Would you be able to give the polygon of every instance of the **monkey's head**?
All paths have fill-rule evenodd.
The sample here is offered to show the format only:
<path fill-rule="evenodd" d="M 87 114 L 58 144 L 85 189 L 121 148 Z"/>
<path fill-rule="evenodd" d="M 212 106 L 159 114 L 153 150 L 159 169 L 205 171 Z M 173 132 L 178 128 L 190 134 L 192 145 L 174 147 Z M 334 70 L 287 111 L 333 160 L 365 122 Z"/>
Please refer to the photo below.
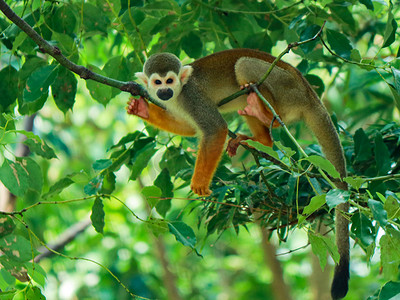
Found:
<path fill-rule="evenodd" d="M 158 54 L 155 54 L 149 57 L 146 61 L 143 68 L 143 72 L 139 72 L 134 75 L 145 85 L 150 96 L 157 100 L 166 101 L 175 99 L 180 93 L 183 87 L 187 82 L 194 69 L 190 66 L 183 66 L 180 60 L 175 55 L 168 53 L 162 53 Z"/>

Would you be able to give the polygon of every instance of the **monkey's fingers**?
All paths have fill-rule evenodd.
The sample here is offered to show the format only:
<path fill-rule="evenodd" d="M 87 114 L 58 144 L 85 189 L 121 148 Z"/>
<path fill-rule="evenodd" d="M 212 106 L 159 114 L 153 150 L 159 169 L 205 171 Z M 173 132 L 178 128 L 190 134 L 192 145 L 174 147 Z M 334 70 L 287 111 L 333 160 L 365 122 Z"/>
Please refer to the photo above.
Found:
<path fill-rule="evenodd" d="M 237 137 L 229 140 L 227 146 L 226 150 L 229 156 L 232 157 L 236 155 L 237 153 L 237 148 L 238 148 L 240 144 L 242 144 L 244 140 L 251 139 L 250 137 L 246 135 L 238 134 Z"/>
<path fill-rule="evenodd" d="M 132 98 L 128 103 L 128 106 L 126 107 L 128 114 L 136 115 L 142 118 L 147 119 L 149 118 L 149 113 L 148 104 L 144 99 L 143 97 L 138 98 L 140 99 L 136 99 Z"/>

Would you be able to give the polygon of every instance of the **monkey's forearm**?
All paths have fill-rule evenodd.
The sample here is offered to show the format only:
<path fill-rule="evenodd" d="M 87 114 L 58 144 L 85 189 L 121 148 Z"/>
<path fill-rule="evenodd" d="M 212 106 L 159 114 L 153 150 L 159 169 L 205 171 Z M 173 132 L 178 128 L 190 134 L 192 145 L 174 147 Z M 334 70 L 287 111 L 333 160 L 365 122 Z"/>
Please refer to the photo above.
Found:
<path fill-rule="evenodd" d="M 149 110 L 149 118 L 141 118 L 149 123 L 158 128 L 178 135 L 187 136 L 193 136 L 196 134 L 196 130 L 188 123 L 183 120 L 177 119 L 175 118 L 165 110 L 155 105 L 150 103 L 148 108 Z"/>

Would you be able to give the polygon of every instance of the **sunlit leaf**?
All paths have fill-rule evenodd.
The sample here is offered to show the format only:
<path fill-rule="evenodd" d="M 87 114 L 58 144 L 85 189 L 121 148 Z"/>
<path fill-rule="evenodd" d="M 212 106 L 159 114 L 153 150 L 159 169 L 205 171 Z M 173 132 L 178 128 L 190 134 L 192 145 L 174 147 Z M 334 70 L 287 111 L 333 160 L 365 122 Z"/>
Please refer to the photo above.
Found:
<path fill-rule="evenodd" d="M 5 215 L 1 216 L 0 217 L 0 238 L 4 237 L 4 236 L 8 235 L 13 232 L 15 228 L 15 224 L 13 220 L 9 216 Z"/>
<path fill-rule="evenodd" d="M 142 189 L 141 193 L 146 199 L 148 203 L 151 208 L 155 207 L 156 205 L 160 200 L 161 195 L 162 193 L 161 189 L 156 186 L 147 186 Z"/>
<path fill-rule="evenodd" d="M 23 237 L 18 235 L 8 235 L 0 239 L 0 249 L 5 255 L 14 260 L 18 262 L 26 262 L 32 258 L 32 252 L 31 245 L 29 241 Z"/>
<path fill-rule="evenodd" d="M 329 207 L 329 209 L 335 208 L 336 206 L 340 204 L 345 203 L 349 200 L 350 195 L 348 191 L 344 191 L 339 189 L 331 189 L 326 195 L 326 202 Z"/>
<path fill-rule="evenodd" d="M 25 193 L 29 185 L 29 181 L 28 174 L 22 163 L 18 162 L 19 161 L 13 162 L 7 159 L 3 159 L 5 160 L 0 168 L 0 180 L 10 191 L 12 193 L 17 196 L 23 196 Z"/>
<path fill-rule="evenodd" d="M 325 158 L 316 155 L 312 155 L 303 159 L 306 160 L 310 162 L 314 165 L 323 170 L 327 172 L 328 174 L 329 175 L 334 178 L 340 178 L 340 174 L 339 173 L 335 168 L 331 162 Z"/>

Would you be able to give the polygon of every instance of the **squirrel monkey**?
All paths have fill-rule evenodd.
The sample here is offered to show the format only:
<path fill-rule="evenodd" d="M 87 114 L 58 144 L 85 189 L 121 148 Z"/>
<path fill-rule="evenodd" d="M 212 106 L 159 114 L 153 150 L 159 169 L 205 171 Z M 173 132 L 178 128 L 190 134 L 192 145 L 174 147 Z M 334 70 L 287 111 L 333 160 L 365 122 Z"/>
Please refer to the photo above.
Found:
<path fill-rule="evenodd" d="M 192 191 L 200 196 L 206 196 L 211 194 L 209 186 L 222 154 L 228 131 L 226 123 L 220 113 L 238 111 L 246 120 L 255 140 L 271 147 L 272 143 L 268 128 L 273 120 L 272 114 L 254 93 L 241 96 L 219 107 L 217 104 L 223 99 L 236 92 L 238 88 L 259 80 L 266 72 L 275 58 L 271 54 L 249 49 L 233 49 L 216 53 L 197 60 L 185 67 L 174 54 L 164 53 L 152 55 L 145 63 L 142 72 L 136 74 L 137 78 L 145 85 L 149 94 L 161 107 L 147 102 L 143 98 L 130 100 L 127 109 L 129 114 L 137 115 L 149 123 L 159 128 L 179 135 L 188 136 L 198 135 L 201 139 L 191 185 Z M 279 114 L 282 120 L 287 123 L 302 119 L 316 136 L 324 153 L 340 174 L 342 178 L 346 176 L 346 166 L 342 147 L 337 133 L 326 109 L 310 85 L 297 69 L 282 61 L 279 61 L 263 84 L 258 87 L 260 91 Z M 341 260 L 336 267 L 331 293 L 333 299 L 342 299 L 348 291 L 349 268 L 349 241 L 348 222 L 341 212 L 348 212 L 348 203 L 338 205 L 336 212 L 336 240 Z M 240 136 L 228 143 L 228 154 L 234 155 L 239 144 L 246 137 Z M 341 181 L 337 186 L 347 190 L 347 185 Z"/>

